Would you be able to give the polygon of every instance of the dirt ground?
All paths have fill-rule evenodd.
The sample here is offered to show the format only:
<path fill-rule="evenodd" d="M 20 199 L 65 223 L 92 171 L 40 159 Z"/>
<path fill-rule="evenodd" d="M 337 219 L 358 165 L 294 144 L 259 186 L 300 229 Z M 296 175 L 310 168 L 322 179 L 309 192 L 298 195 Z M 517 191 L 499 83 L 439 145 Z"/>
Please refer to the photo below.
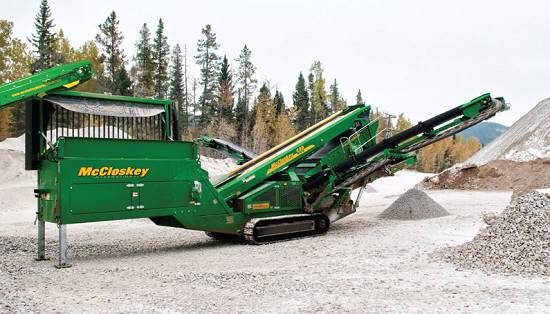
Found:
<path fill-rule="evenodd" d="M 529 161 L 519 162 L 508 160 L 497 160 L 491 161 L 484 165 L 479 166 L 471 165 L 465 165 L 461 167 L 449 169 L 435 176 L 427 178 L 420 183 L 423 189 L 455 189 L 478 190 L 512 190 L 518 193 L 534 189 L 550 188 L 550 160 L 548 157 Z"/>
<path fill-rule="evenodd" d="M 33 262 L 35 234 L 33 208 L 10 209 L 9 204 L 4 204 L 0 212 L 0 312 L 225 312 L 489 312 L 493 313 L 548 312 L 550 308 L 550 277 L 489 274 L 478 271 L 457 271 L 452 265 L 431 260 L 430 253 L 449 245 L 455 245 L 472 239 L 482 225 L 481 213 L 485 211 L 500 211 L 510 201 L 511 192 L 431 191 L 427 193 L 450 212 L 450 216 L 427 220 L 411 221 L 382 220 L 375 217 L 403 192 L 421 180 L 423 176 L 405 170 L 396 177 L 384 178 L 372 184 L 375 192 L 366 195 L 358 212 L 336 223 L 326 235 L 258 246 L 217 242 L 200 232 L 156 226 L 147 220 L 140 220 L 74 225 L 68 226 L 69 254 L 73 267 L 59 270 L 53 267 L 56 251 L 56 229 L 54 225 L 47 224 L 47 254 L 52 261 Z M 32 193 L 32 188 L 18 188 L 17 193 Z M 0 196 L 14 191 L 0 189 Z"/>

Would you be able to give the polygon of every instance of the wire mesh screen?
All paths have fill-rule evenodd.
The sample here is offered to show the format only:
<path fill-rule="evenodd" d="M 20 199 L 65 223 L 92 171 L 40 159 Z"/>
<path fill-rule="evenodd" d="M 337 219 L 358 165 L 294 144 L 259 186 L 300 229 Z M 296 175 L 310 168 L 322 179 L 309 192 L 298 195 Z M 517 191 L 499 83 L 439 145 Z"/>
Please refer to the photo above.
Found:
<path fill-rule="evenodd" d="M 145 140 L 162 140 L 166 139 L 164 112 L 151 116 L 124 117 L 75 112 L 53 103 L 48 103 L 48 107 L 47 121 L 45 121 L 46 138 L 52 143 L 56 142 L 57 138 L 62 137 L 108 138 Z"/>

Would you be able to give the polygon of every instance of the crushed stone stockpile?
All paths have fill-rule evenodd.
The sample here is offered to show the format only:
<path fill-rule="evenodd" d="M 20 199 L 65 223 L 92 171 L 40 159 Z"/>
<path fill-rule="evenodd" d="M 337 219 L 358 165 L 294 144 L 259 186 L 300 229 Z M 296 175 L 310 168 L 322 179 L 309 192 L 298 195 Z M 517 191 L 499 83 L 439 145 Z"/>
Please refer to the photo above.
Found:
<path fill-rule="evenodd" d="M 550 158 L 521 162 L 516 162 L 508 160 L 495 160 L 481 166 L 473 165 L 467 165 L 451 168 L 437 175 L 431 177 L 427 177 L 418 185 L 423 189 L 449 189 L 472 190 L 513 190 L 517 192 L 522 192 L 534 189 L 550 188 Z"/>
<path fill-rule="evenodd" d="M 531 110 L 526 114 L 520 118 L 506 131 L 470 158 L 466 163 L 473 164 L 484 164 L 490 161 L 501 159 L 517 161 L 527 161 L 542 158 L 550 158 L 550 97 L 540 102 Z"/>
<path fill-rule="evenodd" d="M 526 273 L 550 275 L 550 199 L 544 194 L 537 192 L 529 192 L 514 199 L 506 209 L 499 215 L 485 220 L 488 226 L 480 231 L 473 240 L 462 245 L 448 248 L 440 252 L 438 257 L 450 262 L 462 268 L 511 273 Z"/>
<path fill-rule="evenodd" d="M 517 161 L 527 161 L 542 158 L 550 158 L 550 97 L 540 102 L 531 110 L 526 114 L 520 118 L 505 132 L 471 157 L 467 162 L 473 164 L 484 164 L 490 161 L 501 159 Z"/>
<path fill-rule="evenodd" d="M 381 218 L 399 220 L 416 220 L 440 217 L 449 215 L 449 212 L 431 198 L 423 191 L 416 189 L 410 189 L 403 194 L 397 199 L 385 210 L 378 216 Z"/>

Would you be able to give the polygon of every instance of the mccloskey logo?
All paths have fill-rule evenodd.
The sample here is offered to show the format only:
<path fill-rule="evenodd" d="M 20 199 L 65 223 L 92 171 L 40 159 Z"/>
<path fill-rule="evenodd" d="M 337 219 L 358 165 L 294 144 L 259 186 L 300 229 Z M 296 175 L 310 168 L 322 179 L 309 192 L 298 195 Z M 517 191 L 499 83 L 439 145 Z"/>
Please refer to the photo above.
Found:
<path fill-rule="evenodd" d="M 271 164 L 269 169 L 267 170 L 267 174 L 271 173 L 280 167 L 284 165 L 290 161 L 300 156 L 309 151 L 315 147 L 315 145 L 310 145 L 306 147 L 302 146 L 296 148 L 294 152 L 292 152 L 280 159 Z"/>
<path fill-rule="evenodd" d="M 98 177 L 119 176 L 132 176 L 136 177 L 137 176 L 144 177 L 149 173 L 149 168 L 136 168 L 132 167 L 122 168 L 116 168 L 106 166 L 97 168 L 91 167 L 81 167 L 78 173 L 78 176 L 95 177 L 100 176 Z"/>

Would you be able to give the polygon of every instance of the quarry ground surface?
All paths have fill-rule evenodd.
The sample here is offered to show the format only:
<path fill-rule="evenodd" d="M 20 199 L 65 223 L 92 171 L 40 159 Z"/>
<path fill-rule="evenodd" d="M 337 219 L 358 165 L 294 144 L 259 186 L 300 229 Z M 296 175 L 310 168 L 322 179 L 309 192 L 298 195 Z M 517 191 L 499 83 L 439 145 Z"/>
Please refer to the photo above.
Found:
<path fill-rule="evenodd" d="M 319 312 L 516 312 L 547 313 L 550 308 L 550 277 L 491 274 L 471 270 L 459 271 L 451 264 L 434 261 L 428 256 L 437 249 L 470 241 L 483 224 L 480 219 L 482 212 L 502 210 L 510 200 L 511 192 L 438 190 L 426 192 L 450 212 L 450 216 L 426 220 L 408 221 L 383 220 L 375 217 L 401 194 L 419 182 L 424 175 L 405 170 L 394 177 L 380 179 L 373 184 L 375 192 L 366 194 L 358 212 L 334 224 L 326 235 L 257 246 L 219 242 L 211 239 L 200 232 L 156 226 L 147 220 L 139 220 L 73 225 L 68 226 L 69 255 L 73 268 L 55 269 L 57 230 L 55 225 L 47 224 L 47 254 L 51 261 L 33 262 L 35 246 L 34 212 L 31 187 L 0 187 L 0 196 L 29 200 L 26 207 L 22 202 L 15 203 L 17 209 L 4 202 L 0 211 L 0 312 Z"/>

